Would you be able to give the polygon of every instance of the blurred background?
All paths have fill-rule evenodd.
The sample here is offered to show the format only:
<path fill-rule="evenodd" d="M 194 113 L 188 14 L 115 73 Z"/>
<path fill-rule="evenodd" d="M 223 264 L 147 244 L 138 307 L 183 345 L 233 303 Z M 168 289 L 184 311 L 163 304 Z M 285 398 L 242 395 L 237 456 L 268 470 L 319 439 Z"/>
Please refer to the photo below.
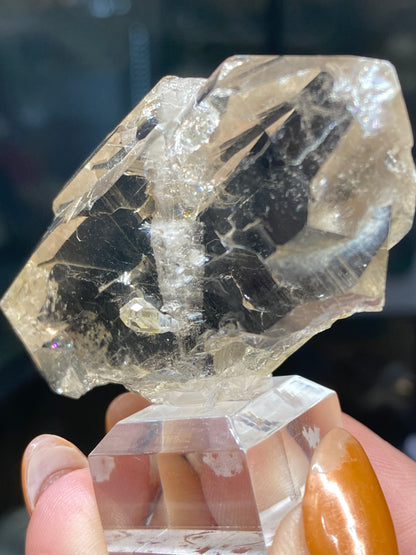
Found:
<path fill-rule="evenodd" d="M 51 202 L 64 183 L 102 139 L 163 75 L 207 76 L 224 58 L 235 53 L 288 54 L 355 54 L 389 59 L 396 65 L 413 126 L 416 121 L 416 3 L 412 0 L 255 0 L 12 0 L 0 0 L 0 296 L 10 284 L 52 219 Z M 414 230 L 393 251 L 390 262 L 386 310 L 381 314 L 363 315 L 342 321 L 311 341 L 285 364 L 281 372 L 302 374 L 338 390 L 344 410 L 359 418 L 389 441 L 416 458 L 416 263 L 415 256 L 416 234 Z M 19 482 L 19 462 L 27 441 L 39 433 L 62 434 L 88 453 L 102 436 L 105 406 L 122 388 L 110 386 L 93 391 L 78 401 L 62 398 L 51 392 L 38 374 L 5 320 L 0 314 L 0 472 L 0 555 L 23 554 L 24 532 L 27 522 Z"/>

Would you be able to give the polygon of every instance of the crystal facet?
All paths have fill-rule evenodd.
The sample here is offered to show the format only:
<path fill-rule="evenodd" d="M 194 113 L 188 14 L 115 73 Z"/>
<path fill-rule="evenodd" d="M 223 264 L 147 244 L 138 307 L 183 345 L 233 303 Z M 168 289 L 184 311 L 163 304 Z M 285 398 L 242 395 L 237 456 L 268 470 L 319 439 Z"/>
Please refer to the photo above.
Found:
<path fill-rule="evenodd" d="M 211 403 L 201 404 L 196 383 L 187 395 L 184 389 L 172 398 L 169 405 L 153 405 L 117 423 L 89 456 L 95 492 L 110 553 L 249 553 L 264 554 L 271 545 L 281 521 L 292 508 L 301 502 L 310 460 L 320 440 L 332 427 L 341 425 L 341 415 L 337 397 L 334 392 L 298 376 L 280 377 L 236 378 L 229 380 L 228 392 L 223 390 Z M 238 401 L 233 398 L 233 391 L 242 385 Z"/>
<path fill-rule="evenodd" d="M 208 80 L 165 77 L 132 111 L 59 194 L 54 203 L 55 220 L 39 246 L 2 301 L 2 307 L 41 370 L 56 391 L 75 397 L 104 382 L 119 382 L 154 399 L 179 382 L 212 375 L 223 377 L 270 373 L 312 335 L 330 326 L 335 320 L 361 310 L 380 310 L 383 304 L 387 251 L 409 230 L 414 213 L 415 177 L 411 153 L 412 135 L 395 70 L 388 62 L 354 57 L 283 57 L 237 56 L 226 60 Z"/>

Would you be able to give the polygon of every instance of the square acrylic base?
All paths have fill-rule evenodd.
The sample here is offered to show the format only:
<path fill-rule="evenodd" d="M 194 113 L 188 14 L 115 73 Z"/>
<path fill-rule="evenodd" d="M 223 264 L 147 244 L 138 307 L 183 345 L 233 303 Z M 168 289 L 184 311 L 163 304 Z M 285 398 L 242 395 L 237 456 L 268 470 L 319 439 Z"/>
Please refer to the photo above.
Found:
<path fill-rule="evenodd" d="M 267 553 L 282 520 L 289 510 L 301 501 L 310 460 L 317 445 L 329 429 L 341 425 L 341 413 L 336 393 L 298 376 L 279 377 L 221 380 L 188 385 L 170 395 L 168 403 L 152 405 L 118 423 L 90 454 L 89 461 L 96 496 L 110 554 Z M 201 394 L 202 388 L 212 394 Z"/>

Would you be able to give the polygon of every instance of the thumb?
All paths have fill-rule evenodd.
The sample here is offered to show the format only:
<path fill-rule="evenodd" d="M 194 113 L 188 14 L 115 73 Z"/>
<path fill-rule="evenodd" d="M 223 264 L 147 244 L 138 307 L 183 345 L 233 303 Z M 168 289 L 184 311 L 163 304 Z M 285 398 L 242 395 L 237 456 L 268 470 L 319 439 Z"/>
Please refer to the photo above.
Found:
<path fill-rule="evenodd" d="M 22 465 L 22 481 L 25 498 L 31 517 L 27 532 L 26 543 L 26 555 L 89 555 L 93 553 L 99 555 L 107 554 L 105 542 L 94 494 L 86 457 L 71 443 L 56 436 L 44 435 L 32 440 L 25 452 Z"/>

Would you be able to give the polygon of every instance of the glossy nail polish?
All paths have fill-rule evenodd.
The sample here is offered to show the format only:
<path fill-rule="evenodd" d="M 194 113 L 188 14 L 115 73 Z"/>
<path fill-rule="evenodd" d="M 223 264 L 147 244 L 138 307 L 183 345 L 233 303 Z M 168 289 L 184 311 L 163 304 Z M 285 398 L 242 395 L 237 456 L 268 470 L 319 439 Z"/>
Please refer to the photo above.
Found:
<path fill-rule="evenodd" d="M 344 429 L 334 428 L 324 437 L 312 458 L 310 471 L 306 483 L 303 507 L 303 514 L 306 542 L 311 555 L 334 555 L 338 554 L 359 555 L 399 555 L 394 528 L 388 507 L 374 471 L 363 449 L 357 440 Z"/>

